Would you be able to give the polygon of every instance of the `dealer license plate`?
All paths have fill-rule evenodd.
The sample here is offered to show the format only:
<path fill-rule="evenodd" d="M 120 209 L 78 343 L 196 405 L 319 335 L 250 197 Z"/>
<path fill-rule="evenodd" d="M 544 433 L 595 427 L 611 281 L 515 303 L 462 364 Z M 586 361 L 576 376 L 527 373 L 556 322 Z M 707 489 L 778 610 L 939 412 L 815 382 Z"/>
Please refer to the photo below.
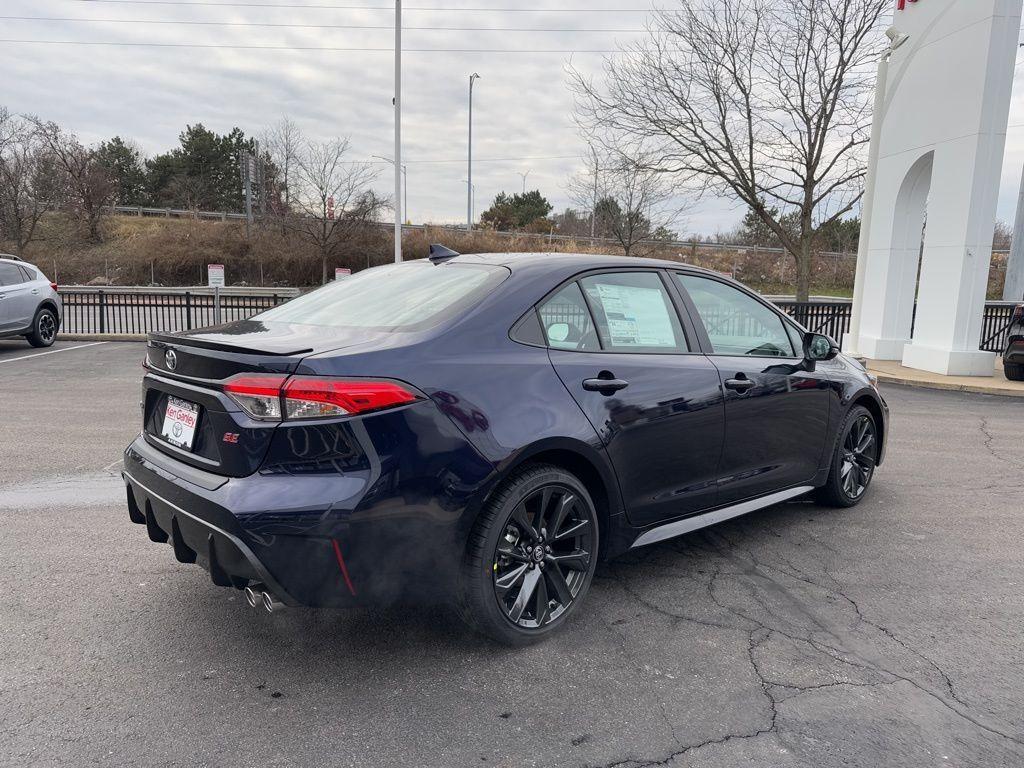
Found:
<path fill-rule="evenodd" d="M 189 402 L 173 397 L 168 397 L 161 435 L 165 439 L 173 445 L 188 450 L 192 449 L 199 412 L 199 406 Z"/>

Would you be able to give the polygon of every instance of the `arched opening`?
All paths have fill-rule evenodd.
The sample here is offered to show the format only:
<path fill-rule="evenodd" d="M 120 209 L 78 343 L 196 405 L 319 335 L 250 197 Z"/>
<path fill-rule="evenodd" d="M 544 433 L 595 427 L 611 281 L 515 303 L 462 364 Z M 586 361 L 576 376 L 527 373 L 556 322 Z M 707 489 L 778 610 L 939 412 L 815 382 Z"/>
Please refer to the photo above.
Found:
<path fill-rule="evenodd" d="M 907 340 L 911 338 L 923 250 L 929 193 L 931 187 L 934 152 L 928 152 L 916 161 L 906 174 L 896 200 L 891 246 L 890 271 L 891 288 L 888 298 L 895 323 L 892 334 L 894 338 Z"/>

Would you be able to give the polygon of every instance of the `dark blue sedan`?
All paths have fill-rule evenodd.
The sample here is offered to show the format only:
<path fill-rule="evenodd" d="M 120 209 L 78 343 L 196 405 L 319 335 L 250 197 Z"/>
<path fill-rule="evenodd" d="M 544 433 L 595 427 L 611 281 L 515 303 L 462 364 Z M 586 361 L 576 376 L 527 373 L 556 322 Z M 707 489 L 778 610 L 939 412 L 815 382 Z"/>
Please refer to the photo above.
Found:
<path fill-rule="evenodd" d="M 598 561 L 812 492 L 826 505 L 851 506 L 861 501 L 884 454 L 889 412 L 871 377 L 827 337 L 805 331 L 768 302 L 722 275 L 672 262 L 588 255 L 544 254 L 447 255 L 367 270 L 246 320 L 196 331 L 150 335 L 144 381 L 144 429 L 126 451 L 124 474 L 130 520 L 145 526 L 151 540 L 170 543 L 178 561 L 202 564 L 215 584 L 242 590 L 252 605 L 327 606 L 426 598 L 450 601 L 473 627 L 509 644 L 537 641 L 562 625 L 584 600 Z"/>

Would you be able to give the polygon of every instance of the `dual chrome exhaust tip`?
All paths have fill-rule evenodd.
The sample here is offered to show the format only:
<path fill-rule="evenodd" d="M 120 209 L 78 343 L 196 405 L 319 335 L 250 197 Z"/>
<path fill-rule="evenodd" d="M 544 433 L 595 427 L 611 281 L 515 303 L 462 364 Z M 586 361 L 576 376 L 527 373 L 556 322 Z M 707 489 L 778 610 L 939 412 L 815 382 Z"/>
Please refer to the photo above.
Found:
<path fill-rule="evenodd" d="M 249 585 L 244 588 L 244 593 L 247 604 L 252 608 L 262 606 L 269 614 L 282 604 L 274 598 L 262 585 Z"/>

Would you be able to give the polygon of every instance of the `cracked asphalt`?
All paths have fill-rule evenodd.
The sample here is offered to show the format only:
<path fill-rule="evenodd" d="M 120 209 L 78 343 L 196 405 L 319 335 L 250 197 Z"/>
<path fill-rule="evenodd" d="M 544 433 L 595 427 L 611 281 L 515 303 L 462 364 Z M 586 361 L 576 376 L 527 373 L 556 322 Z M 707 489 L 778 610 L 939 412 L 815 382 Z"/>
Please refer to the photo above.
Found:
<path fill-rule="evenodd" d="M 803 501 L 775 507 L 692 535 L 641 550 L 601 567 L 582 614 L 555 639 L 514 652 L 468 634 L 452 616 L 424 606 L 380 610 L 255 612 L 237 594 L 212 586 L 202 570 L 175 562 L 169 546 L 154 545 L 127 519 L 117 467 L 120 450 L 137 431 L 141 345 L 108 343 L 37 357 L 24 345 L 0 341 L 0 557 L 5 595 L 0 604 L 0 765 L 423 766 L 808 766 L 1019 766 L 1024 764 L 1024 536 L 1022 532 L 1024 403 L 1010 399 L 889 387 L 884 392 L 893 410 L 889 457 L 862 506 L 838 512 Z"/>

